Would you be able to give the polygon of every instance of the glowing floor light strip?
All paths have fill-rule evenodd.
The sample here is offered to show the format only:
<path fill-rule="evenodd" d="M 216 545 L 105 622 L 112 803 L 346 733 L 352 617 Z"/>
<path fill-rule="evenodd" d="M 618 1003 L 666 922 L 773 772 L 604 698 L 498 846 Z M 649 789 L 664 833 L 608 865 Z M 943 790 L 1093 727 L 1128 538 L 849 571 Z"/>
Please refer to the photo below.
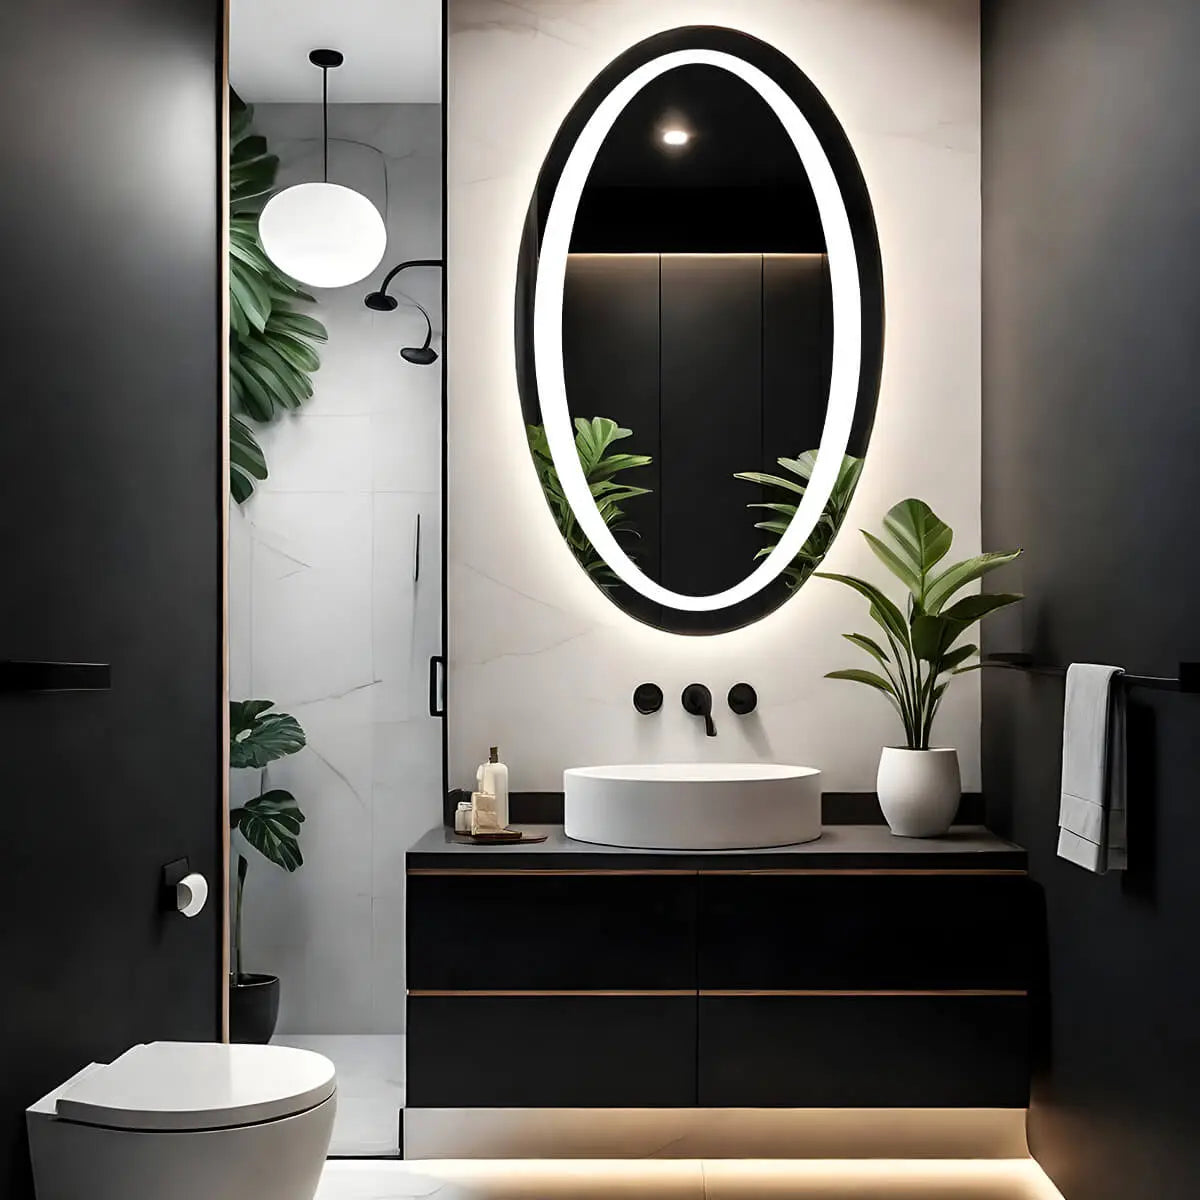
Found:
<path fill-rule="evenodd" d="M 668 53 L 630 73 L 603 99 L 579 135 L 563 168 L 547 217 L 541 245 L 534 301 L 534 363 L 546 437 L 563 490 L 581 527 L 601 557 L 622 581 L 650 600 L 683 611 L 718 611 L 749 599 L 784 572 L 815 527 L 835 485 L 852 428 L 859 383 L 862 338 L 860 293 L 856 255 L 848 213 L 830 162 L 811 125 L 785 91 L 765 73 L 735 55 L 703 48 Z M 586 181 L 605 137 L 626 106 L 641 89 L 668 70 L 699 63 L 727 70 L 754 88 L 775 113 L 792 140 L 809 178 L 826 238 L 834 317 L 830 394 L 816 466 L 797 511 L 773 552 L 751 574 L 729 589 L 708 595 L 689 595 L 664 588 L 639 569 L 615 539 L 595 505 L 577 454 L 565 383 L 562 340 L 562 306 L 567 262 L 575 217 Z"/>

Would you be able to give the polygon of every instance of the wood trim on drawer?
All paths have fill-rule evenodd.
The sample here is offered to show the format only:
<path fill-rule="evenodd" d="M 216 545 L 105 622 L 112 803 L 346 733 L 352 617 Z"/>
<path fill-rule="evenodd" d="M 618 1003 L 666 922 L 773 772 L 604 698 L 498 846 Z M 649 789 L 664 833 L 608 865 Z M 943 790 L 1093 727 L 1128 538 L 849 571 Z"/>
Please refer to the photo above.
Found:
<path fill-rule="evenodd" d="M 938 996 L 967 998 L 972 997 L 1004 997 L 1017 998 L 1029 996 L 1026 989 L 789 989 L 769 990 L 747 989 L 699 989 L 700 998 L 718 997 L 726 998 L 777 997 L 933 997 Z"/>
<path fill-rule="evenodd" d="M 409 868 L 406 874 L 419 876 L 462 877 L 503 877 L 554 876 L 563 877 L 586 876 L 696 876 L 699 872 L 695 869 L 554 869 L 517 867 L 500 869 L 486 868 Z"/>
<path fill-rule="evenodd" d="M 994 868 L 777 868 L 711 869 L 704 868 L 697 872 L 701 877 L 714 876 L 899 876 L 1024 877 L 1028 875 L 1027 870 Z"/>
<path fill-rule="evenodd" d="M 542 997 L 683 997 L 694 998 L 697 994 L 695 989 L 561 989 L 535 990 L 506 989 L 409 989 L 407 995 L 412 998 L 485 997 L 527 998 Z"/>

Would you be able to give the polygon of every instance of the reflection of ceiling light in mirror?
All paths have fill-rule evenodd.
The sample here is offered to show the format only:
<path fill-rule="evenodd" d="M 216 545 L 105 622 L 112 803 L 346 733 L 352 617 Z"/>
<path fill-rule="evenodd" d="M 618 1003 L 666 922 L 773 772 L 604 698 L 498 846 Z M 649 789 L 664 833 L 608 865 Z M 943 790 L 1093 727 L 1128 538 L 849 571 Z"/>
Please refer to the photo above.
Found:
<path fill-rule="evenodd" d="M 686 145 L 690 139 L 690 135 L 686 130 L 675 128 L 665 130 L 662 134 L 662 140 L 667 146 L 678 147 Z"/>
<path fill-rule="evenodd" d="M 729 53 L 698 48 L 665 54 L 628 74 L 598 105 L 572 147 L 547 214 L 536 275 L 533 340 L 536 378 L 547 439 L 563 491 L 581 528 L 604 561 L 622 581 L 646 598 L 679 611 L 719 611 L 751 598 L 777 578 L 797 555 L 817 523 L 834 488 L 848 443 L 857 403 L 862 342 L 862 313 L 856 252 L 847 207 L 825 149 L 803 113 L 783 88 L 757 67 Z M 562 303 L 570 241 L 582 193 L 603 141 L 626 106 L 651 81 L 672 68 L 701 63 L 725 69 L 755 89 L 784 125 L 808 174 L 826 238 L 834 317 L 832 366 L 828 407 L 815 469 L 796 512 L 773 552 L 741 582 L 719 593 L 692 596 L 665 588 L 645 574 L 622 548 L 598 511 L 577 453 L 565 383 L 562 337 Z"/>
<path fill-rule="evenodd" d="M 259 231 L 264 250 L 279 270 L 306 285 L 323 288 L 343 287 L 360 281 L 376 269 L 386 248 L 386 230 L 380 213 L 366 197 L 351 189 L 332 183 L 314 182 L 292 186 L 278 193 L 270 200 L 260 216 Z"/>
<path fill-rule="evenodd" d="M 265 253 L 281 271 L 303 284 L 324 288 L 344 287 L 362 280 L 378 266 L 386 247 L 387 236 L 383 218 L 373 203 L 355 190 L 328 182 L 328 71 L 341 65 L 344 57 L 338 50 L 316 49 L 309 56 L 310 62 L 322 71 L 323 180 L 291 186 L 275 194 L 265 205 L 259 220 L 259 235 Z"/>

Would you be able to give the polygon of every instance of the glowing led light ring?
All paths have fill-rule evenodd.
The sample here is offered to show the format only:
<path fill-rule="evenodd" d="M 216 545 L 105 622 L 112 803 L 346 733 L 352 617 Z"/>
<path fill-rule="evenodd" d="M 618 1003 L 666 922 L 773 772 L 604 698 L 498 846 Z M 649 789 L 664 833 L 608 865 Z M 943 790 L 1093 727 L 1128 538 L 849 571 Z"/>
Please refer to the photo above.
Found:
<path fill-rule="evenodd" d="M 807 119 L 786 92 L 764 72 L 735 55 L 705 48 L 670 52 L 634 70 L 612 89 L 589 118 L 568 156 L 549 209 L 541 243 L 534 299 L 534 366 L 547 441 L 563 490 L 585 534 L 616 576 L 647 599 L 680 611 L 718 611 L 746 601 L 777 578 L 794 558 L 815 527 L 834 488 L 849 441 L 857 400 L 862 348 L 862 315 L 857 260 L 849 216 L 829 158 Z M 773 552 L 741 582 L 717 594 L 692 595 L 671 591 L 648 577 L 621 548 L 597 509 L 578 458 L 565 385 L 562 342 L 562 303 L 570 240 L 583 189 L 605 136 L 632 98 L 658 76 L 678 67 L 701 64 L 727 70 L 754 88 L 774 112 L 792 140 L 808 176 L 826 238 L 834 320 L 830 393 L 816 466 L 795 515 Z"/>

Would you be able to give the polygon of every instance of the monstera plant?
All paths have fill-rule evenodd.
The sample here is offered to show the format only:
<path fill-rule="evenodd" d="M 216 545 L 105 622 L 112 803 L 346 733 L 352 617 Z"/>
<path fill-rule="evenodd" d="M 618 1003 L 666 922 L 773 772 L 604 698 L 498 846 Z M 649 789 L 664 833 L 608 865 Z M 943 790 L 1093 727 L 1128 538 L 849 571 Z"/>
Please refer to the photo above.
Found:
<path fill-rule="evenodd" d="M 772 540 L 758 551 L 755 558 L 763 558 L 771 553 L 795 516 L 800 499 L 804 496 L 816 464 L 818 451 L 812 449 L 795 458 L 780 457 L 775 461 L 789 474 L 781 475 L 759 472 L 739 472 L 734 477 L 771 489 L 779 498 L 747 505 L 748 507 L 768 510 L 773 516 L 756 523 L 755 527 L 772 535 Z M 845 454 L 833 490 L 815 527 L 783 574 L 789 589 L 796 589 L 809 578 L 826 555 L 843 522 L 862 470 L 862 459 Z"/>
<path fill-rule="evenodd" d="M 230 331 L 230 484 L 233 497 L 240 504 L 252 494 L 256 482 L 267 479 L 267 465 L 250 421 L 269 423 L 283 413 L 298 409 L 314 393 L 310 377 L 321 365 L 314 345 L 328 340 L 324 325 L 297 309 L 297 303 L 313 303 L 313 297 L 275 267 L 262 248 L 258 232 L 258 217 L 274 189 L 279 159 L 270 153 L 266 139 L 252 131 L 252 109 L 230 92 L 229 299 Z"/>
<path fill-rule="evenodd" d="M 632 431 L 607 418 L 595 417 L 590 420 L 575 418 L 575 445 L 584 475 L 601 517 L 614 535 L 637 536 L 635 527 L 627 518 L 622 505 L 633 497 L 649 494 L 650 489 L 616 481 L 616 476 L 631 469 L 651 465 L 651 456 L 610 452 L 613 443 L 632 436 Z M 595 581 L 603 587 L 616 586 L 617 577 L 597 552 L 579 525 L 561 484 L 542 425 L 529 425 L 527 435 L 537 474 L 559 530 L 578 561 Z"/>
<path fill-rule="evenodd" d="M 953 543 L 953 532 L 923 500 L 907 499 L 894 506 L 884 517 L 884 539 L 862 530 L 875 556 L 904 586 L 908 597 L 901 607 L 876 585 L 855 576 L 817 572 L 818 577 L 832 579 L 856 591 L 869 602 L 869 614 L 883 635 L 883 642 L 860 632 L 842 635 L 871 658 L 878 669 L 851 668 L 830 672 L 828 678 L 857 682 L 883 694 L 901 719 L 907 743 L 902 747 L 884 747 L 876 789 L 893 832 L 906 836 L 928 836 L 946 831 L 954 816 L 961 793 L 956 750 L 930 747 L 933 724 L 953 677 L 980 666 L 969 662 L 978 652 L 977 645 L 963 640 L 970 629 L 984 617 L 1023 598 L 1015 593 L 959 595 L 964 588 L 1015 559 L 1021 550 L 977 554 L 948 566 L 941 565 Z"/>
<path fill-rule="evenodd" d="M 231 976 L 231 1035 L 235 1041 L 268 1041 L 273 1033 L 279 1000 L 279 981 L 276 976 L 252 974 L 243 971 L 242 922 L 245 884 L 249 865 L 245 855 L 238 852 L 233 897 L 233 960 Z M 298 839 L 305 817 L 292 793 L 277 788 L 264 791 L 230 812 L 230 826 L 250 848 L 290 874 L 304 863 Z M 304 731 L 292 715 L 273 711 L 273 700 L 250 700 L 230 703 L 230 766 L 234 769 L 263 771 L 270 763 L 296 753 L 307 744 Z"/>

